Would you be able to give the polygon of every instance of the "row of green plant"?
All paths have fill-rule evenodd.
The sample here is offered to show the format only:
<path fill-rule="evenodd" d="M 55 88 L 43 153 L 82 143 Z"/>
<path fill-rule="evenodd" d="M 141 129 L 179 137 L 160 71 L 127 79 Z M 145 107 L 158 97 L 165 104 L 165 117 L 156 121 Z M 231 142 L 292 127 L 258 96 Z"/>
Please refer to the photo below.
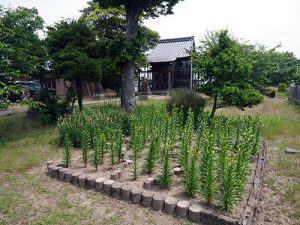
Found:
<path fill-rule="evenodd" d="M 87 108 L 82 112 L 76 110 L 70 115 L 65 118 L 60 119 L 58 125 L 58 129 L 61 140 L 63 140 L 65 135 L 68 134 L 72 142 L 75 147 L 82 147 L 82 136 L 84 130 L 88 132 L 90 138 L 89 142 L 93 144 L 93 138 L 99 131 L 104 133 L 107 138 L 108 134 L 120 129 L 121 129 L 123 134 L 126 135 L 130 133 L 131 125 L 130 119 L 131 115 L 122 110 L 116 105 L 106 104 L 107 105 L 94 106 Z"/>
<path fill-rule="evenodd" d="M 71 154 L 70 150 L 72 146 L 81 146 L 83 162 L 87 165 L 88 161 L 88 151 L 93 150 L 92 160 L 96 170 L 103 161 L 105 154 L 109 154 L 111 166 L 120 162 L 123 156 L 123 135 L 130 133 L 130 144 L 133 164 L 132 169 L 133 179 L 137 179 L 143 171 L 150 174 L 159 168 L 160 172 L 158 179 L 162 187 L 170 188 L 173 180 L 173 165 L 171 155 L 177 155 L 176 164 L 180 164 L 184 172 L 183 180 L 186 193 L 193 196 L 199 193 L 209 204 L 218 200 L 224 209 L 232 208 L 242 195 L 250 172 L 250 157 L 257 154 L 260 148 L 261 140 L 261 122 L 259 117 L 251 116 L 236 116 L 228 117 L 221 115 L 209 121 L 209 115 L 205 113 L 200 113 L 196 120 L 193 112 L 189 111 L 186 119 L 182 110 L 174 107 L 169 113 L 164 104 L 140 105 L 133 114 L 129 114 L 124 112 L 112 105 L 94 107 L 82 112 L 76 112 L 60 122 L 59 127 L 59 133 L 65 144 L 64 162 L 69 166 Z M 144 163 L 141 159 L 144 154 Z"/>
<path fill-rule="evenodd" d="M 199 192 L 209 205 L 215 200 L 219 202 L 225 210 L 232 208 L 237 201 L 241 198 L 248 180 L 250 172 L 250 156 L 257 155 L 261 146 L 261 122 L 259 117 L 247 116 L 237 116 L 231 117 L 219 116 L 214 119 L 210 125 L 203 120 L 203 126 L 199 126 L 196 143 L 193 147 L 190 143 L 187 147 L 182 143 L 181 149 L 184 173 L 185 187 L 186 192 L 193 196 Z M 185 133 L 183 138 L 189 139 L 189 133 Z"/>

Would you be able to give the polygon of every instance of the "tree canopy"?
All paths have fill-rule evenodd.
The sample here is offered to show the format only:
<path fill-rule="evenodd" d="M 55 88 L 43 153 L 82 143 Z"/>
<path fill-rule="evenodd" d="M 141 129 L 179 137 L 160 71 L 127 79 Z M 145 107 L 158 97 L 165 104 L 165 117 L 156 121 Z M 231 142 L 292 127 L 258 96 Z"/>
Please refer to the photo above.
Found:
<path fill-rule="evenodd" d="M 243 45 L 239 43 L 236 39 L 229 34 L 227 29 L 211 33 L 208 33 L 205 38 L 200 44 L 193 56 L 194 72 L 199 75 L 202 84 L 198 90 L 208 96 L 213 97 L 214 102 L 211 114 L 213 118 L 216 109 L 227 106 L 235 106 L 240 109 L 244 109 L 244 107 L 251 106 L 261 103 L 263 99 L 261 95 L 256 91 L 253 88 L 251 77 L 252 65 L 246 53 L 243 49 Z"/>
<path fill-rule="evenodd" d="M 161 15 L 166 15 L 171 14 L 173 13 L 172 9 L 178 2 L 183 0 L 95 0 L 93 1 L 100 3 L 98 4 L 104 8 L 111 8 L 109 7 L 118 8 L 124 6 L 128 11 L 132 9 L 138 11 L 139 16 L 143 15 L 145 17 L 157 17 Z"/>
<path fill-rule="evenodd" d="M 94 30 L 102 47 L 100 52 L 102 60 L 105 60 L 103 71 L 102 83 L 105 88 L 112 88 L 118 92 L 121 84 L 120 79 L 122 66 L 126 61 L 131 60 L 135 61 L 136 70 L 146 63 L 146 58 L 145 53 L 159 42 L 159 34 L 156 32 L 151 30 L 144 26 L 140 20 L 138 27 L 138 33 L 137 38 L 134 43 L 130 41 L 126 38 L 126 26 L 125 11 L 124 7 L 116 8 L 103 8 L 93 2 L 88 2 L 88 7 L 83 10 L 81 18 Z"/>
<path fill-rule="evenodd" d="M 84 21 L 68 20 L 62 20 L 61 22 L 57 23 L 53 26 L 48 28 L 46 43 L 49 55 L 50 68 L 56 72 L 58 77 L 71 82 L 76 90 L 80 111 L 83 107 L 82 105 L 83 89 L 85 82 L 99 82 L 101 78 L 101 60 L 99 57 L 99 46 L 95 34 L 89 26 Z"/>
<path fill-rule="evenodd" d="M 141 49 L 138 41 L 137 43 L 138 35 L 138 29 L 139 22 L 142 18 L 149 17 L 157 17 L 161 15 L 173 14 L 172 10 L 175 5 L 182 0 L 93 0 L 98 3 L 100 7 L 107 9 L 108 8 L 124 8 L 125 12 L 125 24 L 126 24 L 125 28 L 126 40 L 128 48 L 128 51 L 126 51 L 126 55 L 127 59 L 122 63 L 121 96 L 121 107 L 129 111 L 134 110 L 136 104 L 135 97 L 134 82 L 135 62 L 136 60 L 135 55 L 139 56 Z"/>
<path fill-rule="evenodd" d="M 0 59 L 0 108 L 6 108 L 11 104 L 8 99 L 10 95 L 23 92 L 22 88 L 12 83 L 12 80 L 24 76 L 28 76 L 39 72 L 43 67 L 45 60 L 45 51 L 42 45 L 42 41 L 40 40 L 37 32 L 43 28 L 43 19 L 38 15 L 38 11 L 34 8 L 30 9 L 22 7 L 19 7 L 15 9 L 6 9 L 0 6 Z"/>
<path fill-rule="evenodd" d="M 247 53 L 248 56 L 251 61 L 252 67 L 251 79 L 252 79 L 254 85 L 259 89 L 267 85 L 277 85 L 280 83 L 289 83 L 294 80 L 297 75 L 297 67 L 298 61 L 294 54 L 290 52 L 281 52 L 277 50 L 280 46 L 269 49 L 263 45 L 258 45 L 244 44 L 243 48 Z"/>

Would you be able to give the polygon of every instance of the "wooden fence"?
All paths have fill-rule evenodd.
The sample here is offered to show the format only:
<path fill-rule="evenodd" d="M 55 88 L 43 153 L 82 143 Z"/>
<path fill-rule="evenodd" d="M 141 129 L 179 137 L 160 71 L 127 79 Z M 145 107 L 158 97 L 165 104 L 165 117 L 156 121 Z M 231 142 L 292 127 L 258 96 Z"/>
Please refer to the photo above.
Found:
<path fill-rule="evenodd" d="M 298 104 L 300 104 L 300 86 L 298 86 L 290 85 L 289 87 L 289 91 L 288 96 L 289 100 L 290 100 Z"/>

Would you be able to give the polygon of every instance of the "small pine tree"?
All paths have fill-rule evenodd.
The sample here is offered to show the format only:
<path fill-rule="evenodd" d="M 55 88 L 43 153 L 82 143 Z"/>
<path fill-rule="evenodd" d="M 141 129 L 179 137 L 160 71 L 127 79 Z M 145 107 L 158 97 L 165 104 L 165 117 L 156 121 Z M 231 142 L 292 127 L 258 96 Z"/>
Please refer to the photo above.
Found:
<path fill-rule="evenodd" d="M 63 162 L 65 166 L 66 167 L 70 167 L 71 160 L 72 154 L 72 143 L 70 138 L 68 134 L 65 134 L 64 139 L 64 147 Z"/>

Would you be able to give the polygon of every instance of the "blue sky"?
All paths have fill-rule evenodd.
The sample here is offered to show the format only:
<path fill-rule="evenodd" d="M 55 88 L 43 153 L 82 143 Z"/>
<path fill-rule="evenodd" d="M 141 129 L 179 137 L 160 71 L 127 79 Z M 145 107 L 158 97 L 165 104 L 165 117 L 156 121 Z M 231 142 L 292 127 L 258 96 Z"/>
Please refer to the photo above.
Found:
<path fill-rule="evenodd" d="M 159 32 L 162 38 L 168 38 L 188 36 L 195 36 L 198 41 L 208 31 L 227 28 L 237 37 L 248 40 L 252 43 L 262 43 L 272 48 L 281 42 L 282 47 L 278 50 L 285 51 L 291 51 L 295 53 L 298 58 L 300 58 L 300 0 L 185 0 L 174 7 L 174 15 L 167 16 L 163 16 L 154 20 L 145 21 L 145 24 L 150 28 Z M 0 0 L 0 4 L 13 7 L 22 6 L 37 8 L 40 14 L 44 19 L 47 25 L 52 24 L 62 18 L 77 18 L 80 14 L 79 10 L 83 8 L 87 5 L 87 0 Z"/>

